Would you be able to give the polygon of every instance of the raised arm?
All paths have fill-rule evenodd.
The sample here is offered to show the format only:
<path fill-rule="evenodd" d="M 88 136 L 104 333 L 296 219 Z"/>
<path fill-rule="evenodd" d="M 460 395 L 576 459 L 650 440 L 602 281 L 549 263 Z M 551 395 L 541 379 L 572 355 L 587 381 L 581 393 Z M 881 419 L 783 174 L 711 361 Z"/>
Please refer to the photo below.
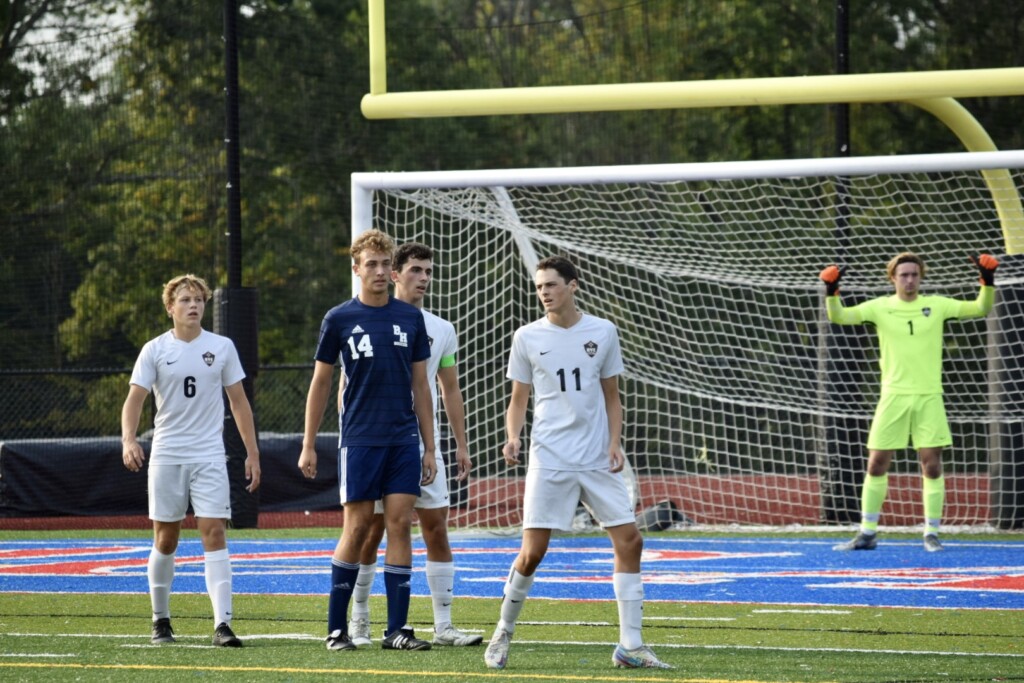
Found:
<path fill-rule="evenodd" d="M 850 309 L 843 306 L 839 294 L 839 282 L 846 269 L 831 265 L 823 269 L 819 276 L 826 286 L 826 311 L 829 321 L 841 325 L 859 324 L 863 322 L 856 308 Z"/>
<path fill-rule="evenodd" d="M 973 301 L 961 302 L 958 318 L 974 318 L 986 316 L 992 309 L 994 305 L 995 293 L 994 279 L 999 263 L 995 257 L 988 254 L 981 254 L 976 258 L 972 256 L 969 257 L 979 271 L 979 282 L 981 286 L 977 298 Z"/>

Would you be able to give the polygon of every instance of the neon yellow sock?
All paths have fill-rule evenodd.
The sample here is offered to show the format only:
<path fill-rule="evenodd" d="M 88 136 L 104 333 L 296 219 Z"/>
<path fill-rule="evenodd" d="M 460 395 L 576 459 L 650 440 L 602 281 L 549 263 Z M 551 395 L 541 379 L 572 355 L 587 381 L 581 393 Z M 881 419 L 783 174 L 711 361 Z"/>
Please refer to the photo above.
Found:
<path fill-rule="evenodd" d="M 923 477 L 923 491 L 922 495 L 925 521 L 924 535 L 938 534 L 943 510 L 945 492 L 944 477 L 933 479 Z"/>
<path fill-rule="evenodd" d="M 888 478 L 887 473 L 880 476 L 866 475 L 864 480 L 862 494 L 862 511 L 861 530 L 870 534 L 876 533 L 882 507 L 887 494 Z"/>

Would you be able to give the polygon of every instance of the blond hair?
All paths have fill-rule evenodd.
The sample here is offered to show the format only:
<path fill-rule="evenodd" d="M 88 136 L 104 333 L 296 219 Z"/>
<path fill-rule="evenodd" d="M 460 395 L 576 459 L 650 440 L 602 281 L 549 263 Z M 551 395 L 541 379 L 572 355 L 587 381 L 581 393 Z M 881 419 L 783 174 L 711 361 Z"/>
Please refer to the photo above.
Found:
<path fill-rule="evenodd" d="M 202 295 L 204 302 L 209 301 L 212 295 L 209 287 L 204 279 L 192 274 L 186 274 L 174 277 L 164 285 L 162 299 L 165 309 L 171 306 L 177 298 L 178 294 L 181 289 L 186 288 Z"/>
<path fill-rule="evenodd" d="M 361 256 L 363 252 L 377 252 L 386 254 L 391 258 L 395 250 L 395 243 L 390 237 L 380 230 L 375 229 L 371 229 L 360 234 L 351 245 L 350 252 L 353 260 L 356 264 L 360 263 Z"/>
<path fill-rule="evenodd" d="M 894 280 L 897 267 L 904 263 L 916 263 L 919 267 L 919 272 L 922 280 L 925 274 L 925 266 L 922 258 L 914 253 L 909 251 L 899 253 L 888 262 L 886 269 L 887 274 L 890 281 Z"/>

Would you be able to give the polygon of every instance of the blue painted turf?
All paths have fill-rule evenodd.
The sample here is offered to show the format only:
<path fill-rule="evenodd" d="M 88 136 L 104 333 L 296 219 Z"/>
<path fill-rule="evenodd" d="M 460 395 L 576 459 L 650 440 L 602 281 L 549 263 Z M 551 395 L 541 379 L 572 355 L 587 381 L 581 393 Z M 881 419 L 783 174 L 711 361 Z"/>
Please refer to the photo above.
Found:
<path fill-rule="evenodd" d="M 718 538 L 666 538 L 648 534 L 645 539 L 645 596 L 647 600 L 823 605 L 861 605 L 903 607 L 1024 609 L 1024 541 L 947 541 L 945 553 L 926 553 L 919 541 L 882 539 L 876 551 L 838 552 L 831 550 L 837 539 L 724 537 Z M 0 592 L 148 592 L 146 570 L 150 541 L 114 539 L 57 541 L 0 541 Z M 236 593 L 326 595 L 329 587 L 329 565 L 336 538 L 229 540 Z M 554 537 L 530 596 L 567 599 L 613 599 L 610 541 L 601 537 Z M 497 598 L 519 545 L 519 538 L 480 536 L 452 536 L 457 570 L 455 592 L 458 596 Z M 182 540 L 178 552 L 173 592 L 205 593 L 202 550 L 198 540 Z M 415 541 L 413 595 L 429 595 L 424 574 L 425 551 L 421 541 Z M 383 594 L 382 574 L 378 573 L 374 594 Z"/>

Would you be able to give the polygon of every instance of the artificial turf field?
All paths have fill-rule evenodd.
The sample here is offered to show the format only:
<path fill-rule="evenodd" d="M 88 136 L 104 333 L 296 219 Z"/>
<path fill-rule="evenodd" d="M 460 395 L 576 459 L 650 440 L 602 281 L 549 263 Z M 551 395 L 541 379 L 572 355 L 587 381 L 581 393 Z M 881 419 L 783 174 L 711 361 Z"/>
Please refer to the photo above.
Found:
<path fill-rule="evenodd" d="M 377 647 L 353 652 L 330 652 L 323 648 L 329 556 L 338 532 L 328 529 L 231 531 L 228 538 L 235 572 L 235 630 L 247 645 L 238 651 L 211 647 L 212 618 L 202 579 L 201 552 L 193 531 L 183 533 L 171 604 L 177 644 L 149 645 L 149 604 L 145 586 L 146 532 L 0 532 L 0 680 L 166 681 L 170 680 L 351 681 L 850 681 L 1024 681 L 1024 540 L 1018 535 L 945 537 L 947 552 L 925 554 L 916 535 L 885 535 L 876 552 L 832 553 L 836 534 L 748 536 L 685 533 L 647 535 L 644 638 L 674 670 L 618 670 L 609 661 L 617 632 L 608 543 L 601 534 L 555 538 L 517 628 L 507 669 L 495 672 L 483 666 L 483 647 L 437 648 L 428 652 L 384 652 Z M 453 536 L 458 570 L 453 618 L 459 627 L 489 637 L 497 617 L 501 584 L 518 544 L 518 537 Z M 430 632 L 430 599 L 414 596 L 410 619 L 421 638 Z M 421 544 L 417 543 L 413 595 L 426 595 Z M 380 574 L 370 609 L 377 621 L 385 614 Z"/>

